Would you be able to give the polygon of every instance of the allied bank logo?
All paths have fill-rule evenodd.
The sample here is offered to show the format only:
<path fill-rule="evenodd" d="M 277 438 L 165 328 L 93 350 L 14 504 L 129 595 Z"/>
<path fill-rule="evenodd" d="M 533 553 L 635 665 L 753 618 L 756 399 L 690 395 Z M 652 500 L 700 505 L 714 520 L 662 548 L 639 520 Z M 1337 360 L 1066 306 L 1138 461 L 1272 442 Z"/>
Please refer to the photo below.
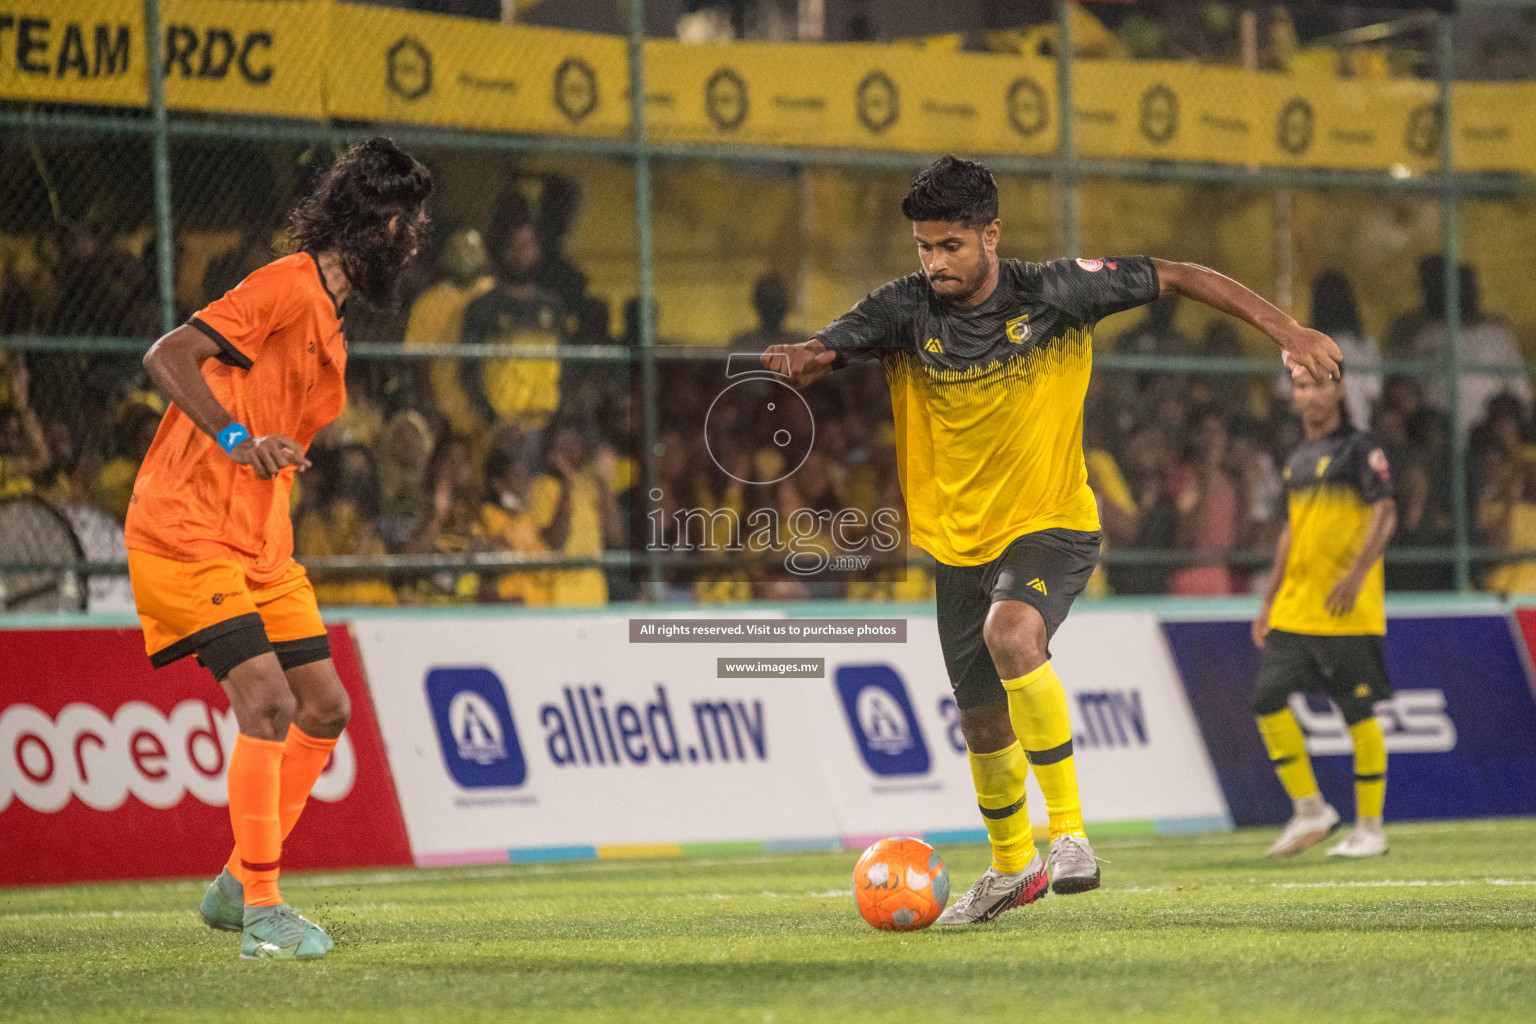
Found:
<path fill-rule="evenodd" d="M 890 665 L 839 666 L 835 674 L 837 690 L 864 763 L 875 774 L 884 776 L 919 775 L 930 771 L 930 755 L 918 724 L 903 680 Z"/>
<path fill-rule="evenodd" d="M 527 766 L 520 746 L 503 684 L 495 673 L 485 668 L 437 668 L 429 671 L 426 678 L 426 690 L 445 763 L 452 778 L 463 788 L 519 787 L 526 780 Z"/>

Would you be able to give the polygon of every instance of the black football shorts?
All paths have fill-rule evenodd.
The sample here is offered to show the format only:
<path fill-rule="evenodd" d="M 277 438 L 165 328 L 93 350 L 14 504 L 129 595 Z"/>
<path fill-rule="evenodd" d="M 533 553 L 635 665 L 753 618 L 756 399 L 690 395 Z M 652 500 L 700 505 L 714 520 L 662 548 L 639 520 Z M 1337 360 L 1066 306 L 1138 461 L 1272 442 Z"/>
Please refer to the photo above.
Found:
<path fill-rule="evenodd" d="M 1014 540 L 996 559 L 978 566 L 936 565 L 937 621 L 945 663 L 958 707 L 969 708 L 1006 700 L 1006 693 L 982 635 L 990 605 L 1001 600 L 1018 600 L 1037 608 L 1045 622 L 1049 641 L 1064 620 L 1075 598 L 1082 593 L 1097 563 L 1101 533 L 1056 528 L 1026 534 Z"/>
<path fill-rule="evenodd" d="M 1303 634 L 1271 629 L 1266 638 L 1254 707 L 1255 714 L 1262 716 L 1273 714 L 1287 707 L 1290 695 L 1297 692 L 1321 692 L 1327 694 L 1338 706 L 1347 724 L 1352 726 L 1370 717 L 1376 702 L 1393 696 L 1385 665 L 1383 637 L 1378 635 L 1344 635 L 1336 636 Z"/>

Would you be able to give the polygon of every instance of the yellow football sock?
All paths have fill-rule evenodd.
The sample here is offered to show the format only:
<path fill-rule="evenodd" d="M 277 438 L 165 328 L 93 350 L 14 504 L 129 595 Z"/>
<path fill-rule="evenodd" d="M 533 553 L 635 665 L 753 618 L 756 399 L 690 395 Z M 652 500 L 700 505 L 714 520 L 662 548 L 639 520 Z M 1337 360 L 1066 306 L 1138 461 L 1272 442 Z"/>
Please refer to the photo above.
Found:
<path fill-rule="evenodd" d="M 1289 708 L 1274 713 L 1257 717 L 1257 723 L 1275 770 L 1288 796 L 1294 801 L 1317 795 L 1319 790 L 1306 749 L 1304 735 Z"/>
<path fill-rule="evenodd" d="M 1381 818 L 1383 810 L 1386 780 L 1387 754 L 1380 722 L 1373 716 L 1350 727 L 1354 748 L 1355 786 L 1358 818 Z"/>
<path fill-rule="evenodd" d="M 1002 750 L 980 754 L 969 751 L 969 760 L 978 800 L 993 850 L 993 864 L 1000 872 L 1015 873 L 1024 869 L 1035 855 L 1033 836 L 1026 805 L 1025 787 L 1027 764 L 1021 743 L 1015 742 Z"/>
<path fill-rule="evenodd" d="M 1026 675 L 1001 682 L 1008 693 L 1010 719 L 1046 801 L 1052 839 L 1065 835 L 1084 836 L 1080 803 L 1073 758 L 1072 733 L 1066 695 L 1061 683 L 1048 662 Z"/>

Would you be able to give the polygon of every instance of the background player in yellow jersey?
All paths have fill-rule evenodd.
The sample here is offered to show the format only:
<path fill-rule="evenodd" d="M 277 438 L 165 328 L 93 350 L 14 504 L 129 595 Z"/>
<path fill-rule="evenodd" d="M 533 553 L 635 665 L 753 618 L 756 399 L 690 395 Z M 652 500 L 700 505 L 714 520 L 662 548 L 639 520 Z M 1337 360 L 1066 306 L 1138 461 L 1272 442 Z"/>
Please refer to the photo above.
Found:
<path fill-rule="evenodd" d="M 1382 823 L 1387 759 L 1382 730 L 1373 712 L 1374 703 L 1392 695 L 1382 650 L 1385 631 L 1383 553 L 1397 522 L 1387 458 L 1372 436 L 1351 426 L 1344 409 L 1345 389 L 1340 377 L 1321 381 L 1304 378 L 1293 380 L 1293 402 L 1305 430 L 1305 439 L 1289 459 L 1283 473 L 1288 496 L 1289 521 L 1277 543 L 1273 577 L 1253 629 L 1254 643 L 1264 651 L 1255 706 L 1260 731 L 1282 784 L 1294 803 L 1294 814 L 1270 850 L 1272 856 L 1294 856 L 1327 837 L 1339 824 L 1339 814 L 1323 798 L 1313 775 L 1302 732 L 1287 704 L 1293 692 L 1324 691 L 1337 703 L 1351 732 L 1354 750 L 1357 826 L 1328 854 L 1361 857 L 1387 852 Z"/>
<path fill-rule="evenodd" d="M 1060 894 L 1097 888 L 1100 874 L 1082 825 L 1066 694 L 1049 661 L 1049 641 L 1093 571 L 1100 543 L 1098 511 L 1087 483 L 1082 441 L 1082 408 L 1091 369 L 1091 333 L 1098 319 L 1177 292 L 1244 320 L 1277 341 L 1293 374 L 1336 375 L 1340 352 L 1328 337 L 1310 330 L 1235 281 L 1203 267 L 1140 257 L 1064 260 L 1035 264 L 996 257 L 1001 231 L 996 183 L 983 165 L 946 156 L 917 175 L 901 208 L 912 224 L 922 270 L 881 287 L 807 343 L 769 346 L 762 363 L 802 387 L 852 360 L 880 358 L 890 384 L 903 490 L 914 543 L 935 556 L 938 628 L 994 861 L 985 874 L 938 920 L 941 925 L 978 923 L 1039 898 L 1048 886 Z M 1025 803 L 1025 778 L 1030 764 L 1045 797 L 1052 836 L 1048 863 L 1036 853 Z"/>

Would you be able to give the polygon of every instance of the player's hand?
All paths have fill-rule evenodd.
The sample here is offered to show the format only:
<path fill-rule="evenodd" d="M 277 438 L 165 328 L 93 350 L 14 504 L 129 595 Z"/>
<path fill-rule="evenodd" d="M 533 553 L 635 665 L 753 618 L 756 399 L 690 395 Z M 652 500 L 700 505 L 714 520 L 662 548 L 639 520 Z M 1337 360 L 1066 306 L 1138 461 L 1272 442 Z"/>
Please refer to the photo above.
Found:
<path fill-rule="evenodd" d="M 1269 628 L 1269 622 L 1271 609 L 1267 603 L 1262 606 L 1259 615 L 1252 621 L 1251 634 L 1254 645 L 1260 650 L 1264 649 Z"/>
<path fill-rule="evenodd" d="M 294 466 L 301 472 L 310 468 L 311 464 L 301 446 L 295 441 L 281 434 L 273 434 L 244 440 L 230 452 L 231 459 L 237 463 L 251 466 L 257 477 L 263 480 L 270 479 L 289 466 Z"/>
<path fill-rule="evenodd" d="M 1363 585 L 1364 577 L 1351 571 L 1333 587 L 1325 601 L 1325 608 L 1332 616 L 1343 616 L 1353 610 Z"/>
<path fill-rule="evenodd" d="M 1319 331 L 1299 326 L 1290 336 L 1281 341 L 1282 360 L 1293 379 L 1300 379 L 1305 374 L 1319 382 L 1334 379 L 1339 376 L 1343 355 L 1337 344 L 1327 335 Z"/>
<path fill-rule="evenodd" d="M 761 356 L 761 362 L 764 368 L 786 376 L 794 387 L 803 388 L 831 372 L 832 364 L 836 357 L 836 351 L 827 348 L 818 338 L 807 342 L 790 345 L 781 344 L 769 346 Z"/>

